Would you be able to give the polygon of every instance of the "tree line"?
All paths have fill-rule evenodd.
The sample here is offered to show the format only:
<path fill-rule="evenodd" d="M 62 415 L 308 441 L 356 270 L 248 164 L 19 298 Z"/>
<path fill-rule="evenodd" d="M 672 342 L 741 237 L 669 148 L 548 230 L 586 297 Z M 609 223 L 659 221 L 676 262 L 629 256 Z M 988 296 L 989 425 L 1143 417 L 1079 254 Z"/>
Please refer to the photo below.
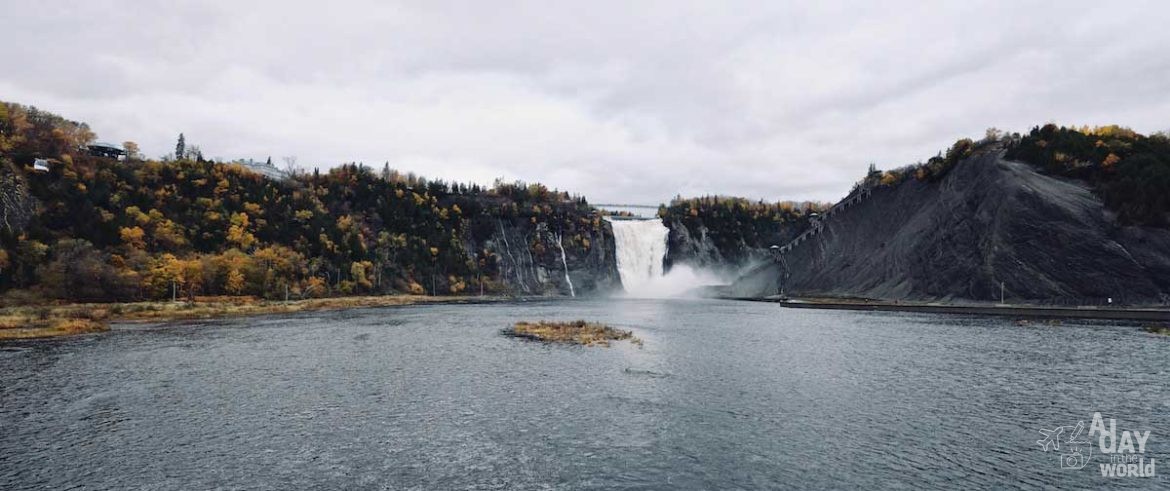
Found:
<path fill-rule="evenodd" d="M 1048 124 L 1035 127 L 1012 144 L 1006 154 L 1007 158 L 1025 162 L 1051 174 L 1082 180 L 1090 184 L 1108 208 L 1116 212 L 1120 221 L 1127 225 L 1170 226 L 1170 135 L 1164 132 L 1146 136 L 1127 128 L 1115 125 L 1095 127 L 1067 127 Z"/>
<path fill-rule="evenodd" d="M 909 179 L 930 182 L 939 181 L 959 162 L 982 150 L 994 147 L 1005 150 L 1005 158 L 1030 164 L 1044 173 L 1084 181 L 1100 197 L 1107 208 L 1116 213 L 1120 222 L 1127 225 L 1170 226 L 1170 133 L 1161 132 L 1146 136 L 1119 125 L 1073 127 L 1047 124 L 1034 127 L 1026 134 L 1014 133 L 1006 134 L 992 127 L 981 140 L 961 139 L 945 151 L 924 162 L 888 171 L 879 171 L 873 166 L 858 186 L 895 186 Z"/>

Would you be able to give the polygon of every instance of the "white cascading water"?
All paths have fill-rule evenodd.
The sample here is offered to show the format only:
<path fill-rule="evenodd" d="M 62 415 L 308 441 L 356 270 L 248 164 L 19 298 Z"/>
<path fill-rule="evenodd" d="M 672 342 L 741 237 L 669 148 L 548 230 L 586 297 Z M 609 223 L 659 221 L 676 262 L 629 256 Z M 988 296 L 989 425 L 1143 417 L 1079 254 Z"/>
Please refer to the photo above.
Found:
<path fill-rule="evenodd" d="M 667 251 L 667 241 L 669 230 L 659 219 L 648 220 L 610 220 L 614 235 L 617 267 L 621 281 L 627 296 L 645 298 L 660 298 L 680 296 L 699 286 L 716 284 L 720 283 L 719 279 L 711 275 L 703 274 L 684 265 L 675 265 L 669 273 L 664 275 L 664 261 Z"/>
<path fill-rule="evenodd" d="M 560 250 L 560 253 L 565 279 L 570 291 L 572 297 L 575 297 L 575 290 L 569 274 L 566 255 L 562 242 L 562 236 L 558 232 L 554 237 L 557 244 Z"/>
<path fill-rule="evenodd" d="M 628 294 L 638 294 L 654 279 L 663 276 L 663 263 L 667 250 L 668 230 L 661 221 L 653 220 L 610 220 L 614 235 L 617 267 L 623 286 Z"/>

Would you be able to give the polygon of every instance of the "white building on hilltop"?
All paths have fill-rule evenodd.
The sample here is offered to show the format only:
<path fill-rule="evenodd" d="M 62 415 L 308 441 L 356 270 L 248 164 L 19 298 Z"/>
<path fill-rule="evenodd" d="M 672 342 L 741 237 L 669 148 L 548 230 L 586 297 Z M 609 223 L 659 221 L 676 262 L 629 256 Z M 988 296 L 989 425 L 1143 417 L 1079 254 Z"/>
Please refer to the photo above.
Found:
<path fill-rule="evenodd" d="M 232 162 L 232 164 L 238 165 L 246 169 L 264 176 L 273 180 L 283 180 L 289 177 L 288 173 L 279 169 L 274 165 L 264 162 L 258 162 L 251 159 L 239 160 Z"/>

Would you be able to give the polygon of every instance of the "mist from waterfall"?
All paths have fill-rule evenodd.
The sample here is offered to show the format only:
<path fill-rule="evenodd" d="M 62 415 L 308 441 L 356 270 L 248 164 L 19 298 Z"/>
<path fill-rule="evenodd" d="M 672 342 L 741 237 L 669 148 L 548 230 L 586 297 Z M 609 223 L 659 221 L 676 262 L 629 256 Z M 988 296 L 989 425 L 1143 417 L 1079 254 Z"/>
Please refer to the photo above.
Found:
<path fill-rule="evenodd" d="M 720 279 L 712 274 L 683 265 L 677 265 L 671 268 L 670 272 L 664 274 L 664 261 L 667 251 L 668 228 L 658 219 L 647 220 L 609 220 L 614 233 L 617 265 L 620 277 L 626 296 L 640 298 L 662 298 L 683 296 L 693 289 L 701 286 L 721 283 Z"/>

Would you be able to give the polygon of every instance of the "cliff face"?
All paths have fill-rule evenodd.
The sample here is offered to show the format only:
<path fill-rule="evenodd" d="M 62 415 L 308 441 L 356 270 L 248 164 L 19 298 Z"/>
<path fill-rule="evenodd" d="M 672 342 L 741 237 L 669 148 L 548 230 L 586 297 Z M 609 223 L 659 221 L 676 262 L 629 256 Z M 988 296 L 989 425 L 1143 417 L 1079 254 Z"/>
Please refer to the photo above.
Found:
<path fill-rule="evenodd" d="M 721 267 L 733 262 L 714 243 L 710 236 L 710 231 L 706 226 L 700 225 L 690 230 L 682 222 L 676 219 L 665 221 L 669 230 L 666 263 L 667 268 L 676 264 L 686 264 L 702 268 Z M 760 254 L 759 250 L 741 242 L 732 254 L 747 257 Z"/>
<path fill-rule="evenodd" d="M 589 245 L 587 249 L 570 243 L 570 238 L 556 233 L 544 222 L 533 225 L 526 221 L 518 224 L 498 221 L 498 230 L 480 246 L 491 252 L 496 259 L 500 280 L 517 293 L 531 295 L 589 295 L 606 294 L 621 287 L 619 274 L 617 270 L 613 234 L 608 222 L 603 222 L 601 232 L 583 234 Z"/>
<path fill-rule="evenodd" d="M 770 256 L 769 249 L 770 245 L 783 244 L 795 237 L 806 228 L 806 221 L 793 222 L 769 223 L 767 234 L 755 234 L 749 227 L 730 227 L 734 233 L 729 233 L 726 226 L 723 231 L 714 231 L 700 219 L 693 219 L 686 222 L 677 218 L 669 218 L 663 221 L 669 230 L 667 254 L 664 262 L 668 269 L 676 264 L 687 265 L 700 269 L 719 271 L 734 271 L 748 265 L 767 260 Z"/>
<path fill-rule="evenodd" d="M 29 193 L 27 184 L 21 175 L 9 161 L 0 161 L 0 232 L 5 232 L 12 235 L 19 235 L 34 215 L 36 210 L 35 201 Z"/>
<path fill-rule="evenodd" d="M 855 296 L 884 299 L 999 300 L 1001 284 L 1007 300 L 1079 304 L 1104 303 L 1108 297 L 1119 303 L 1144 304 L 1165 302 L 1170 292 L 1170 230 L 1144 227 L 1123 227 L 1083 183 L 1042 175 L 1029 165 L 1002 160 L 1002 153 L 993 151 L 962 160 L 938 182 L 922 182 L 911 179 L 895 186 L 874 188 L 871 195 L 825 218 L 822 230 L 786 253 L 781 264 L 771 263 L 741 278 L 727 293 L 744 296 L 775 295 L 782 286 L 791 295 Z"/>

